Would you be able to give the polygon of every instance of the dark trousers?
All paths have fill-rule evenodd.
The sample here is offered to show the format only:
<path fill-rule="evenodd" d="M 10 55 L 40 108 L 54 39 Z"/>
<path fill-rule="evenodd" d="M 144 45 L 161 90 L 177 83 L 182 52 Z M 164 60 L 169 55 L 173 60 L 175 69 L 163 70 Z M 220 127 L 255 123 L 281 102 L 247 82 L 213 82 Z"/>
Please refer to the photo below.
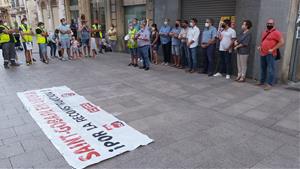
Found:
<path fill-rule="evenodd" d="M 274 83 L 275 66 L 275 60 L 273 55 L 271 54 L 265 56 L 261 56 L 261 72 L 260 83 L 264 84 L 267 78 L 267 82 L 269 85 L 273 85 Z"/>
<path fill-rule="evenodd" d="M 52 57 L 55 57 L 56 55 L 57 45 L 55 43 L 51 43 L 50 46 L 50 53 Z"/>
<path fill-rule="evenodd" d="M 231 73 L 231 53 L 230 53 L 227 51 L 220 51 L 221 60 L 220 61 L 220 68 L 219 72 L 223 74 L 230 75 Z"/>
<path fill-rule="evenodd" d="M 188 54 L 188 48 L 186 43 L 181 43 L 181 51 L 180 49 L 181 53 L 181 66 L 184 67 L 188 66 L 188 60 L 187 62 Z"/>
<path fill-rule="evenodd" d="M 2 53 L 4 61 L 4 64 L 8 64 L 10 62 L 14 62 L 16 58 L 16 54 L 15 45 L 13 42 L 6 42 L 8 43 L 3 43 L 2 46 Z"/>
<path fill-rule="evenodd" d="M 170 63 L 171 51 L 171 42 L 170 42 L 166 44 L 162 44 L 163 54 L 164 58 L 164 62 L 166 63 Z"/>
<path fill-rule="evenodd" d="M 204 59 L 204 70 L 202 70 L 206 73 L 211 74 L 213 73 L 213 62 L 215 49 L 215 45 L 210 45 L 206 48 L 202 48 Z"/>

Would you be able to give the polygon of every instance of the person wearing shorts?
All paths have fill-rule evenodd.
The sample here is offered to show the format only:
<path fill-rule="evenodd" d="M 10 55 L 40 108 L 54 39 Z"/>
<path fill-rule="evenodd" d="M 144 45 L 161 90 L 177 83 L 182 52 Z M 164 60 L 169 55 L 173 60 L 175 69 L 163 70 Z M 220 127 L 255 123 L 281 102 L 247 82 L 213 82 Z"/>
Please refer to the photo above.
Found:
<path fill-rule="evenodd" d="M 67 60 L 67 58 L 64 58 L 64 51 L 67 50 L 67 53 L 69 60 L 71 56 L 70 48 L 71 44 L 70 43 L 71 38 L 70 36 L 72 32 L 69 25 L 67 23 L 65 18 L 63 18 L 59 21 L 61 21 L 61 25 L 58 28 L 58 29 L 60 33 L 60 37 L 59 37 L 61 45 L 61 49 L 62 55 L 63 57 L 60 59 Z"/>
<path fill-rule="evenodd" d="M 181 29 L 180 25 L 181 21 L 180 20 L 176 20 L 175 26 L 171 31 L 169 35 L 172 37 L 172 53 L 174 65 L 172 66 L 179 68 L 180 66 L 180 48 L 181 40 L 179 39 L 179 35 L 181 31 Z"/>
<path fill-rule="evenodd" d="M 128 66 L 131 66 L 138 67 L 138 63 L 136 62 L 138 62 L 137 51 L 138 46 L 137 45 L 137 40 L 135 38 L 136 34 L 137 36 L 138 31 L 134 28 L 133 24 L 130 24 L 129 27 L 128 35 L 129 37 L 127 44 L 127 46 L 130 52 L 131 56 L 131 61 Z"/>
<path fill-rule="evenodd" d="M 82 20 L 81 23 L 79 30 L 81 37 L 81 44 L 83 48 L 83 50 L 85 57 L 91 57 L 90 52 L 90 30 L 88 26 L 87 27 L 87 22 L 86 20 Z"/>

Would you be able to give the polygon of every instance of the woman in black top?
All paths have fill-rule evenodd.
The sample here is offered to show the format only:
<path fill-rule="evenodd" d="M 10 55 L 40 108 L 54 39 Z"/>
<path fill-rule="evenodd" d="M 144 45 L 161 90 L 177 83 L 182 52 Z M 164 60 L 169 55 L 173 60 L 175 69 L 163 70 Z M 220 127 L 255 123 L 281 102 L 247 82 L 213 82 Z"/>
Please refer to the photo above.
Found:
<path fill-rule="evenodd" d="M 158 64 L 158 57 L 159 41 L 160 43 L 159 37 L 159 33 L 157 27 L 157 25 L 156 24 L 152 24 L 152 30 L 151 37 L 152 57 L 151 59 L 154 64 Z"/>

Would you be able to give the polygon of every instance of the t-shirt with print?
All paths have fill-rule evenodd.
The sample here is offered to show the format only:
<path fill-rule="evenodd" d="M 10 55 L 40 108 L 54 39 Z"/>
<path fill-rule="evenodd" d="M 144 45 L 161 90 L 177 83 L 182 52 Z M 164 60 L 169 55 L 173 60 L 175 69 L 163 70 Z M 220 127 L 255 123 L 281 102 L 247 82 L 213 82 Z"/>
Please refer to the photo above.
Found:
<path fill-rule="evenodd" d="M 219 50 L 222 51 L 227 51 L 230 47 L 232 43 L 232 39 L 235 39 L 236 37 L 236 31 L 234 29 L 230 28 L 226 29 L 228 30 L 223 30 L 221 33 L 221 38 Z M 232 51 L 232 49 L 228 50 L 231 51 Z"/>

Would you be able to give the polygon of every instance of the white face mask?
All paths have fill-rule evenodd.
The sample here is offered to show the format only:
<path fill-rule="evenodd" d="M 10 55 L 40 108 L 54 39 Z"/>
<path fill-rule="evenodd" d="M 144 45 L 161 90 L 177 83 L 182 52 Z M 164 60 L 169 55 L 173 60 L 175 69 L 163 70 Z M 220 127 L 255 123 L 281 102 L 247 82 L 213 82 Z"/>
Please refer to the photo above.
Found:
<path fill-rule="evenodd" d="M 8 23 L 6 22 L 5 21 L 4 26 L 8 26 Z"/>
<path fill-rule="evenodd" d="M 209 27 L 211 25 L 209 23 L 205 23 L 205 27 Z"/>
<path fill-rule="evenodd" d="M 195 26 L 194 25 L 191 21 L 190 26 L 191 27 Z"/>
<path fill-rule="evenodd" d="M 168 25 L 168 22 L 166 21 L 165 20 L 164 25 Z"/>

